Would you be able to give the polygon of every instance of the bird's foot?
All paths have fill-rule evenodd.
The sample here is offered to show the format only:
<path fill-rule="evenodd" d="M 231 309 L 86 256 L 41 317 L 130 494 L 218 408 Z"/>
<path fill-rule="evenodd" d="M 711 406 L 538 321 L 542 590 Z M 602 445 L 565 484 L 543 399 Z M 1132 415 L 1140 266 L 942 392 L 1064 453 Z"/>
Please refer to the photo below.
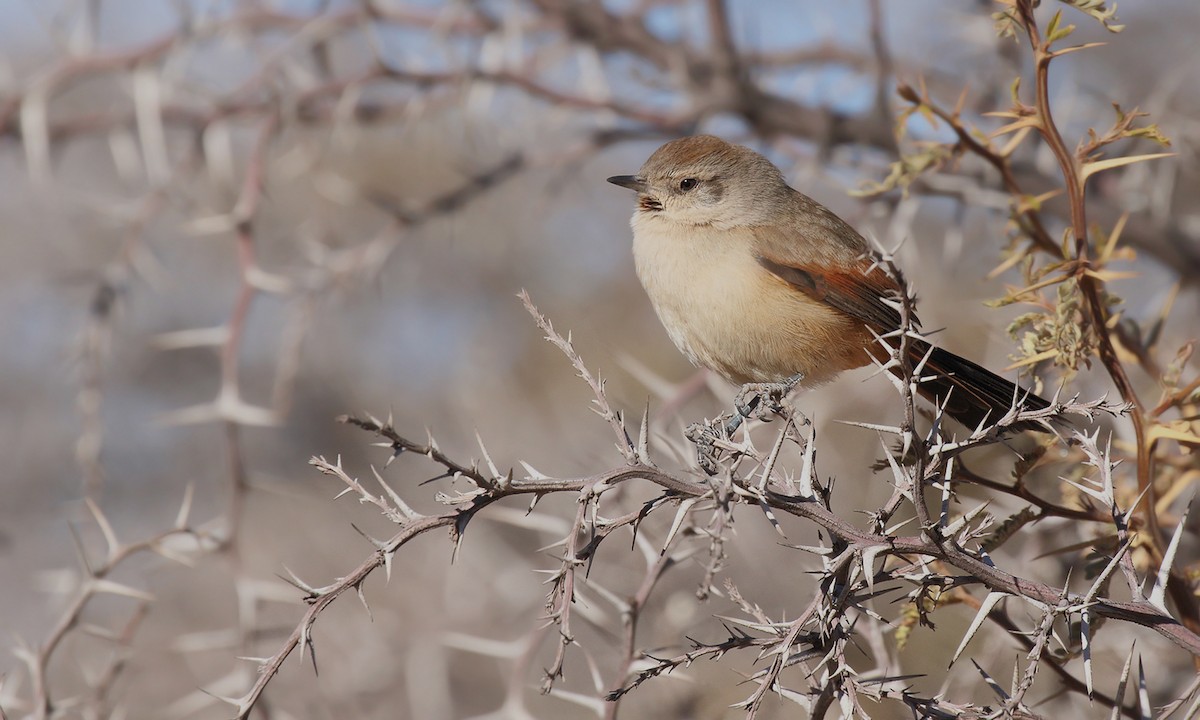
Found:
<path fill-rule="evenodd" d="M 721 454 L 721 448 L 716 445 L 719 440 L 729 440 L 730 434 L 726 429 L 726 419 L 721 416 L 712 421 L 693 423 L 685 428 L 684 436 L 696 446 L 697 463 L 708 476 L 716 475 L 718 471 L 718 464 Z"/>
<path fill-rule="evenodd" d="M 751 383 L 743 386 L 734 400 L 735 413 L 725 413 L 710 421 L 694 423 L 685 428 L 685 437 L 696 445 L 697 463 L 709 476 L 717 474 L 723 448 L 720 444 L 728 442 L 746 419 L 753 418 L 768 422 L 776 415 L 790 416 L 789 410 L 783 405 L 783 399 L 803 380 L 803 374 L 796 374 L 785 381 L 777 383 Z"/>
<path fill-rule="evenodd" d="M 737 413 L 730 421 L 727 431 L 730 435 L 742 423 L 743 419 L 754 418 L 768 423 L 772 417 L 784 413 L 783 399 L 803 380 L 803 373 L 797 373 L 783 382 L 773 383 L 751 383 L 744 385 L 735 397 L 734 404 Z"/>

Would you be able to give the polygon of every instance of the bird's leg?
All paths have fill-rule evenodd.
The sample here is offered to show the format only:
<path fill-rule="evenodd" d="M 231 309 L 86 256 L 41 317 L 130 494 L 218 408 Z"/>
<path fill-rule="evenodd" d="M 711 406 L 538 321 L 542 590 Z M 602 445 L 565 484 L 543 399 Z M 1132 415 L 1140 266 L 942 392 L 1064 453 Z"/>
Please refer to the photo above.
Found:
<path fill-rule="evenodd" d="M 727 426 L 727 432 L 731 435 L 740 426 L 744 419 L 754 417 L 765 422 L 769 422 L 771 415 L 780 414 L 784 411 L 782 401 L 803 379 L 803 373 L 797 373 L 783 382 L 773 383 L 749 383 L 743 386 L 734 399 L 734 405 L 737 412 Z"/>
<path fill-rule="evenodd" d="M 724 414 L 709 422 L 691 424 L 685 430 L 685 437 L 696 445 L 698 465 L 710 476 L 717 474 L 720 449 L 716 443 L 721 440 L 729 440 L 746 419 L 753 417 L 768 422 L 772 415 L 787 413 L 781 401 L 800 383 L 804 376 L 799 373 L 782 382 L 776 383 L 752 383 L 744 385 L 734 399 L 735 413 Z"/>

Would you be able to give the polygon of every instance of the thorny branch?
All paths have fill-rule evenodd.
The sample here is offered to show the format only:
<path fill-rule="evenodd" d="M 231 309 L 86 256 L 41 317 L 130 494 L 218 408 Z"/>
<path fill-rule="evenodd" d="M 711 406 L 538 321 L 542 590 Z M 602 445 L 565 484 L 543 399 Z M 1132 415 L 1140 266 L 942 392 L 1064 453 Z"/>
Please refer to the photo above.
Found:
<path fill-rule="evenodd" d="M 1057 402 L 1044 411 L 1013 410 L 993 425 L 975 429 L 965 440 L 944 438 L 940 412 L 927 433 L 917 430 L 912 384 L 920 380 L 920 367 L 908 369 L 910 381 L 896 383 L 908 419 L 891 433 L 910 440 L 907 451 L 890 459 L 895 480 L 922 523 L 918 535 L 905 535 L 886 530 L 861 530 L 835 514 L 814 495 L 798 496 L 785 491 L 793 481 L 773 474 L 762 483 L 754 471 L 740 471 L 741 458 L 729 455 L 722 459 L 733 491 L 725 501 L 771 513 L 779 512 L 814 523 L 835 542 L 833 548 L 812 548 L 821 559 L 824 592 L 817 594 L 808 609 L 792 622 L 776 625 L 743 601 L 738 601 L 753 617 L 726 639 L 715 643 L 694 642 L 690 651 L 670 659 L 632 650 L 637 618 L 662 571 L 675 562 L 668 550 L 677 534 L 670 532 L 628 609 L 618 685 L 606 695 L 613 704 L 645 681 L 703 658 L 718 659 L 727 653 L 755 649 L 772 664 L 752 679 L 759 687 L 743 706 L 753 718 L 767 693 L 784 693 L 779 674 L 784 667 L 805 663 L 816 685 L 800 694 L 818 710 L 835 701 L 857 707 L 858 697 L 897 698 L 911 704 L 932 703 L 892 688 L 896 680 L 885 677 L 859 678 L 842 653 L 855 634 L 855 612 L 878 618 L 868 600 L 908 584 L 986 589 L 991 595 L 980 611 L 986 618 L 999 597 L 1010 597 L 1043 609 L 1043 621 L 1029 650 L 1030 666 L 1006 701 L 1009 712 L 1017 712 L 1032 684 L 1036 664 L 1046 661 L 1045 636 L 1050 620 L 1086 612 L 1089 617 L 1113 619 L 1152 629 L 1189 654 L 1200 657 L 1200 637 L 1147 600 L 1120 601 L 1092 590 L 1086 596 L 1012 573 L 998 566 L 980 544 L 989 536 L 990 518 L 978 508 L 954 518 L 948 476 L 956 458 L 969 450 L 997 443 L 1005 426 L 1110 410 L 1101 403 Z M 681 513 L 699 511 L 719 500 L 716 485 L 637 462 L 592 476 L 574 478 L 516 477 L 513 472 L 456 461 L 440 451 L 432 440 L 421 444 L 403 437 L 390 424 L 367 418 L 344 419 L 385 439 L 393 457 L 406 453 L 422 455 L 443 468 L 445 477 L 468 481 L 470 489 L 439 497 L 453 509 L 438 515 L 415 514 L 380 477 L 385 493 L 375 496 L 337 467 L 316 458 L 313 464 L 345 482 L 349 491 L 380 507 L 402 527 L 390 539 L 375 542 L 378 551 L 342 579 L 326 587 L 313 587 L 296 580 L 311 606 L 285 645 L 264 663 L 256 685 L 244 696 L 231 700 L 244 718 L 295 647 L 312 645 L 312 627 L 323 609 L 346 590 L 358 590 L 374 569 L 390 567 L 392 557 L 413 538 L 436 528 L 450 528 L 453 541 L 460 544 L 469 521 L 497 501 L 516 496 L 564 493 L 577 495 L 576 515 L 562 544 L 564 551 L 550 594 L 550 620 L 558 625 L 560 640 L 545 682 L 561 679 L 564 655 L 575 639 L 569 628 L 570 610 L 584 555 L 578 541 L 599 509 L 605 491 L 625 482 L 647 482 L 666 491 L 667 503 L 656 502 L 613 523 L 617 527 L 673 506 Z M 1092 492 L 1100 502 L 1112 501 L 1112 487 L 1102 453 L 1096 455 L 1101 476 Z M 911 326 L 881 339 L 894 362 L 903 357 L 904 338 L 916 332 Z M 925 488 L 941 488 L 943 509 L 935 518 L 920 507 Z M 569 343 L 556 343 L 578 369 L 584 366 Z M 588 557 L 609 534 L 597 533 L 589 546 Z M 963 574 L 951 577 L 935 570 L 941 564 Z M 629 660 L 639 656 L 643 658 L 630 680 Z M 1094 447 L 1094 438 L 1078 434 L 1075 441 Z M 902 280 L 888 259 L 881 264 Z M 596 382 L 592 389 L 602 398 L 602 387 Z M 899 307 L 912 304 L 907 292 Z M 1067 683 L 1069 690 L 1080 691 L 1079 684 Z"/>
<path fill-rule="evenodd" d="M 901 83 L 898 94 L 911 105 L 903 117 L 915 112 L 944 122 L 953 130 L 958 141 L 946 150 L 924 150 L 931 166 L 941 166 L 944 157 L 976 156 L 996 168 L 1008 192 L 1013 220 L 1026 240 L 1052 259 L 1043 267 L 1028 249 L 1016 250 L 997 270 L 1021 266 L 1026 286 L 1011 291 L 996 304 L 1028 303 L 1036 308 L 1009 329 L 1015 338 L 1022 329 L 1026 340 L 1018 365 L 1054 363 L 1072 372 L 1096 356 L 1129 409 L 1138 493 L 1138 542 L 1148 555 L 1151 575 L 1163 560 L 1170 528 L 1164 528 L 1162 493 L 1173 494 L 1170 485 L 1186 481 L 1179 468 L 1191 465 L 1161 441 L 1169 436 L 1188 448 L 1200 445 L 1200 437 L 1185 423 L 1164 422 L 1158 412 L 1148 412 L 1130 374 L 1133 363 L 1123 359 L 1131 354 L 1147 375 L 1169 389 L 1181 384 L 1180 372 L 1191 352 L 1181 348 L 1169 373 L 1154 346 L 1161 319 L 1146 334 L 1118 305 L 1107 284 L 1123 274 L 1109 267 L 1124 256 L 1117 246 L 1127 224 L 1127 215 L 1110 222 L 1110 230 L 1089 226 L 1089 207 L 1103 207 L 1084 194 L 1088 179 L 1105 170 L 1170 156 L 1164 153 L 1101 158 L 1108 147 L 1117 142 L 1144 139 L 1164 145 L 1171 144 L 1155 125 L 1143 125 L 1141 110 L 1124 111 L 1114 103 L 1117 119 L 1108 131 L 1089 130 L 1073 152 L 1067 145 L 1052 108 L 1049 69 L 1060 58 L 1094 47 L 1096 43 L 1062 46 L 1075 27 L 1067 24 L 1060 8 L 1046 24 L 1039 21 L 1035 1 L 1004 0 L 996 17 L 1000 33 L 1022 38 L 1032 53 L 1034 97 L 1031 105 L 1021 100 L 1020 77 L 1013 82 L 1011 107 L 993 114 L 1009 122 L 988 134 L 964 120 L 962 110 L 967 94 L 965 89 L 953 111 L 937 105 L 923 83 L 917 88 Z M 1033 198 L 1014 173 L 1013 158 L 1029 137 L 1040 138 L 1056 163 L 1061 187 Z M 1200 629 L 1200 607 L 1185 569 L 1169 568 L 1167 589 L 1182 622 L 1194 630 Z M 909 182 L 926 169 L 919 161 L 898 162 L 891 178 L 879 187 Z M 1065 235 L 1061 243 L 1050 237 L 1045 217 L 1054 206 L 1068 210 Z M 1113 33 L 1121 29 L 1111 21 L 1114 10 L 1102 3 L 1068 3 L 1097 18 Z M 1193 418 L 1186 390 L 1165 406 L 1179 409 L 1185 418 Z M 1045 503 L 1018 483 L 1010 492 L 1040 507 Z M 1077 517 L 1108 522 L 1107 513 L 1084 508 Z M 1058 298 L 1045 299 L 1042 292 L 1054 288 Z M 1063 202 L 1050 202 L 1061 193 Z"/>
<path fill-rule="evenodd" d="M 82 571 L 72 599 L 44 641 L 33 649 L 22 644 L 15 651 L 25 665 L 31 679 L 32 717 L 42 720 L 54 717 L 60 709 L 74 705 L 105 707 L 108 693 L 125 668 L 124 652 L 141 623 L 152 597 L 149 593 L 124 583 L 113 580 L 111 576 L 132 557 L 146 553 L 153 553 L 178 563 L 189 564 L 189 551 L 199 549 L 201 543 L 212 544 L 214 538 L 192 528 L 190 520 L 194 491 L 188 487 L 174 523 L 170 528 L 140 540 L 126 543 L 120 541 L 107 516 L 96 502 L 87 499 L 86 505 L 103 538 L 107 550 L 99 563 L 90 558 L 83 541 L 76 531 L 75 536 Z M 80 627 L 86 609 L 98 596 L 109 595 L 133 599 L 136 604 L 123 628 L 108 635 L 115 647 L 114 653 L 92 686 L 91 697 L 65 698 L 52 695 L 48 671 L 52 657 L 70 633 Z M 175 540 L 188 541 L 189 550 L 184 550 Z M 92 634 L 101 635 L 101 629 L 91 628 Z"/>

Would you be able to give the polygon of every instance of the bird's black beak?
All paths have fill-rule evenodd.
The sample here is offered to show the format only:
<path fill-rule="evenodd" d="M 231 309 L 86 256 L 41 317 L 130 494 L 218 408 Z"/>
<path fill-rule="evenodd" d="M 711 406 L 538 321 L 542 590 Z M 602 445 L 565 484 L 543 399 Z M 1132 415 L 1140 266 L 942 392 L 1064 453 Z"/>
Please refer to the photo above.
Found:
<path fill-rule="evenodd" d="M 647 185 L 644 179 L 638 176 L 628 175 L 620 175 L 607 178 L 607 182 L 642 193 L 646 191 Z"/>

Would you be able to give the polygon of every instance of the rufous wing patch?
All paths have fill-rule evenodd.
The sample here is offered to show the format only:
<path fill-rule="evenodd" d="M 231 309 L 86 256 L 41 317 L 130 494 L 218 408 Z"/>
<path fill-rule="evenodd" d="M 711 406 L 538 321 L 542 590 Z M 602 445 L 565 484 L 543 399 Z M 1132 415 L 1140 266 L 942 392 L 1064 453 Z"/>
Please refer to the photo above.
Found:
<path fill-rule="evenodd" d="M 810 265 L 784 264 L 760 255 L 757 260 L 765 269 L 807 296 L 847 314 L 881 334 L 895 331 L 900 326 L 900 312 L 884 299 L 894 297 L 899 289 L 884 271 L 865 260 L 850 268 L 837 270 Z"/>

